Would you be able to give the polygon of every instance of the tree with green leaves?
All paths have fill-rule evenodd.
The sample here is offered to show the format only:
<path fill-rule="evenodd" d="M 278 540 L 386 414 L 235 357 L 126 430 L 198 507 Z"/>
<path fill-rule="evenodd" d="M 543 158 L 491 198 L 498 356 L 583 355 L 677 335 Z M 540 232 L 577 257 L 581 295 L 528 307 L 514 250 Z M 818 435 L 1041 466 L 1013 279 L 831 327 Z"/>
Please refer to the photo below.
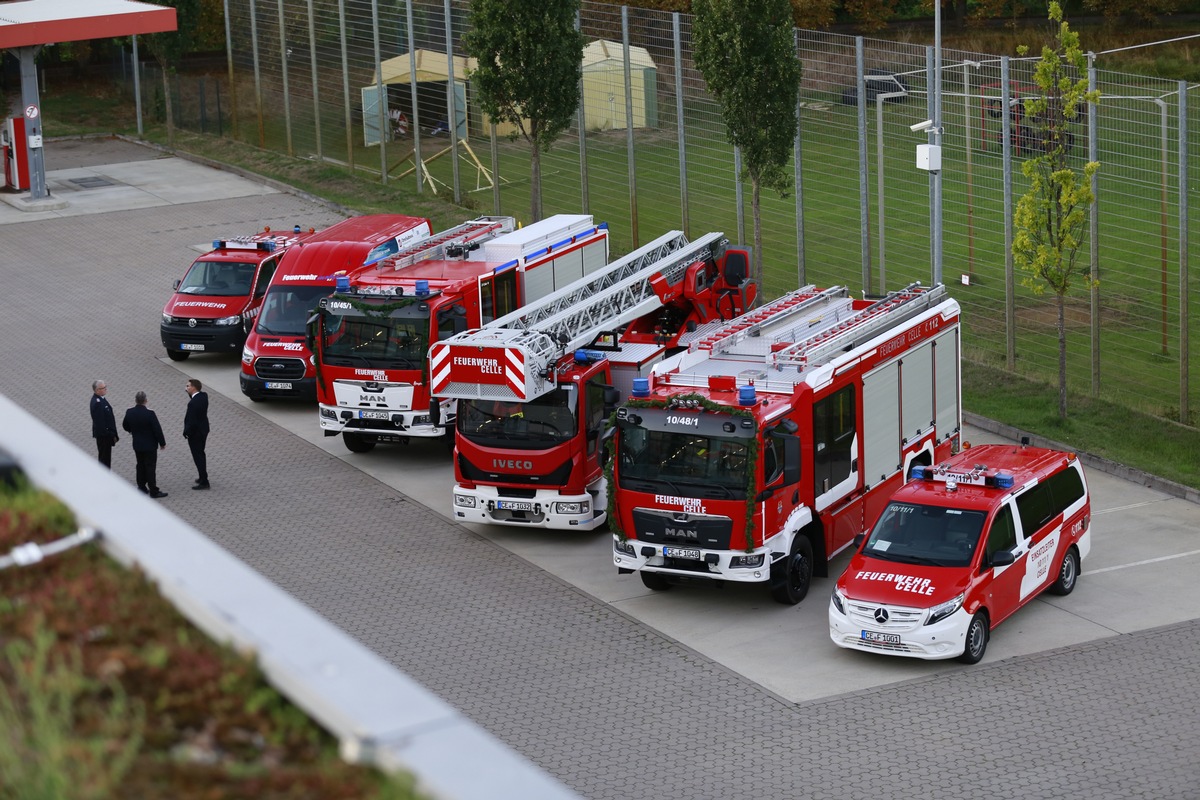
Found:
<path fill-rule="evenodd" d="M 761 212 L 760 202 L 762 188 L 773 189 L 785 197 L 793 182 L 787 169 L 798 128 L 797 103 L 802 68 L 795 51 L 792 10 L 789 0 L 694 0 L 693 44 L 695 63 L 721 108 L 728 142 L 741 150 L 744 177 L 750 180 L 754 231 L 753 279 L 763 285 Z"/>
<path fill-rule="evenodd" d="M 511 139 L 523 138 L 531 147 L 531 222 L 542 218 L 541 185 L 541 155 L 571 124 L 578 108 L 584 36 L 574 28 L 580 0 L 471 0 L 469 29 L 462 39 L 466 52 L 479 63 L 470 74 L 482 110 L 498 123 L 507 122 L 516 127 Z"/>
<path fill-rule="evenodd" d="M 168 145 L 174 146 L 174 121 L 172 97 L 170 89 L 170 76 L 174 74 L 184 55 L 192 50 L 201 15 L 201 0 L 155 0 L 158 5 L 174 7 L 176 11 L 177 31 L 142 34 L 141 40 L 159 65 L 162 76 L 162 86 L 166 116 L 166 124 Z"/>
<path fill-rule="evenodd" d="M 1047 287 L 1056 294 L 1059 367 L 1059 418 L 1067 418 L 1065 297 L 1078 278 L 1091 286 L 1090 264 L 1079 259 L 1089 209 L 1095 199 L 1090 185 L 1100 166 L 1098 162 L 1087 162 L 1079 173 L 1070 159 L 1073 137 L 1069 127 L 1079 118 L 1082 106 L 1099 101 L 1099 93 L 1087 91 L 1086 62 L 1077 33 L 1070 30 L 1057 1 L 1049 3 L 1049 19 L 1058 24 L 1056 47 L 1045 46 L 1032 78 L 1039 92 L 1025 101 L 1024 111 L 1033 128 L 1028 157 L 1021 170 L 1029 182 L 1029 189 L 1018 201 L 1014 214 L 1015 235 L 1013 245 L 1014 260 L 1026 274 L 1021 282 L 1040 296 Z M 1017 49 L 1022 56 L 1028 48 L 1022 47 Z"/>

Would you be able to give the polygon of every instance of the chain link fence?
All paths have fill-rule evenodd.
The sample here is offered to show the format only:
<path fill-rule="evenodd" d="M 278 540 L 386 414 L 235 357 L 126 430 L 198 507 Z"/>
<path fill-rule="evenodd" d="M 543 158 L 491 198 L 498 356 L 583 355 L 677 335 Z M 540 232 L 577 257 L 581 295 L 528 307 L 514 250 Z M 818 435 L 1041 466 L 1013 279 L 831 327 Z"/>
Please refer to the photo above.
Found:
<path fill-rule="evenodd" d="M 764 292 L 770 298 L 802 284 L 843 284 L 871 294 L 935 277 L 934 230 L 942 230 L 941 275 L 963 307 L 966 356 L 1053 384 L 1058 370 L 1055 297 L 1035 294 L 1011 260 L 1012 208 L 1028 186 L 1020 166 L 1037 142 L 1022 102 L 1036 93 L 1032 60 L 943 50 L 941 75 L 941 173 L 916 168 L 916 146 L 937 141 L 934 132 L 914 132 L 912 125 L 938 118 L 929 90 L 935 79 L 932 47 L 810 31 L 796 31 L 796 51 L 803 67 L 794 162 L 795 190 L 785 197 L 763 192 Z M 229 61 L 225 71 L 173 79 L 176 125 L 315 160 L 457 200 L 476 213 L 503 213 L 526 219 L 530 208 L 529 149 L 480 111 L 460 39 L 468 24 L 466 0 L 227 0 Z M 1198 401 L 1188 324 L 1196 312 L 1196 279 L 1189 270 L 1189 196 L 1196 179 L 1197 88 L 1174 81 L 1106 71 L 1098 53 L 1086 75 L 1102 99 L 1071 126 L 1070 161 L 1079 170 L 1088 159 L 1100 161 L 1096 204 L 1080 254 L 1099 283 L 1079 282 L 1067 295 L 1069 388 L 1194 426 Z M 752 238 L 748 188 L 738 178 L 738 155 L 727 142 L 720 111 L 692 60 L 691 16 L 585 2 L 578 22 L 587 42 L 576 122 L 542 158 L 543 213 L 589 213 L 610 224 L 615 255 L 678 227 L 693 236 L 716 229 L 743 244 Z M 161 78 L 143 75 L 144 107 L 161 108 Z M 940 184 L 941 212 L 931 198 Z"/>

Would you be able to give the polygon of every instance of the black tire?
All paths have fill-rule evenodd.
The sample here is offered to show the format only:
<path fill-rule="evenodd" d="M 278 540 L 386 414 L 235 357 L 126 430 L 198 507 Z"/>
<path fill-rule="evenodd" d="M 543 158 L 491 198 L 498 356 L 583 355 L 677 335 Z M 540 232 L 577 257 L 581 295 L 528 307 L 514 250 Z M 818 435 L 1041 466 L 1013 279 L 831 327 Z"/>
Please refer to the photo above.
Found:
<path fill-rule="evenodd" d="M 798 534 L 793 543 L 790 554 L 772 565 L 771 576 L 771 593 L 774 601 L 787 605 L 795 605 L 801 602 L 807 594 L 811 585 L 813 573 L 813 555 L 811 543 L 805 535 Z"/>
<path fill-rule="evenodd" d="M 1080 573 L 1080 561 L 1077 549 L 1072 545 L 1065 554 L 1059 568 L 1057 580 L 1048 588 L 1049 593 L 1061 596 L 1069 595 L 1075 587 Z"/>
<path fill-rule="evenodd" d="M 989 626 L 987 616 L 982 612 L 977 612 L 972 618 L 966 634 L 964 652 L 956 659 L 962 663 L 970 665 L 978 663 L 984 656 L 990 636 Z"/>
<path fill-rule="evenodd" d="M 654 591 L 665 591 L 671 589 L 672 585 L 666 575 L 655 572 L 650 572 L 643 570 L 639 570 L 639 574 L 645 587 Z"/>
<path fill-rule="evenodd" d="M 177 362 L 181 362 L 187 360 L 191 353 L 187 351 L 167 349 L 166 351 L 170 360 Z"/>
<path fill-rule="evenodd" d="M 356 434 L 344 433 L 342 437 L 346 447 L 352 452 L 357 453 L 367 453 L 374 449 L 376 442 L 374 438 L 361 434 Z"/>

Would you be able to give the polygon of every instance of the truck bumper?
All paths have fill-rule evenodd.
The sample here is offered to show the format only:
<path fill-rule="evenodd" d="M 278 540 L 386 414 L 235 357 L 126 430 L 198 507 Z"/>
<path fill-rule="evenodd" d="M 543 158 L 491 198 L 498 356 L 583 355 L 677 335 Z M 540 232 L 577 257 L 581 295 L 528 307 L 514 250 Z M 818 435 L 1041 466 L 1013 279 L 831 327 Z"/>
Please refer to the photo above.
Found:
<path fill-rule="evenodd" d="M 918 624 L 902 629 L 881 627 L 876 624 L 854 619 L 838 610 L 831 598 L 828 611 L 830 639 L 840 647 L 868 652 L 929 660 L 937 660 L 955 658 L 963 653 L 968 629 L 972 615 L 961 608 L 950 616 L 931 625 Z M 891 634 L 899 640 L 887 642 L 877 640 L 881 634 Z"/>
<path fill-rule="evenodd" d="M 320 403 L 319 410 L 320 426 L 327 436 L 347 433 L 376 435 L 378 441 L 384 441 L 414 438 L 437 438 L 445 436 L 454 423 L 453 414 L 440 425 L 431 424 L 428 411 L 380 409 L 368 411 L 387 415 L 387 419 L 365 419 L 361 417 L 363 410 L 336 407 Z"/>
<path fill-rule="evenodd" d="M 750 552 L 740 551 L 707 550 L 691 547 L 647 543 L 634 539 L 628 539 L 624 542 L 614 533 L 614 563 L 621 572 L 647 571 L 680 577 L 750 583 L 761 583 L 769 580 L 771 569 L 770 554 L 767 548 L 758 548 Z M 688 551 L 686 559 L 664 554 L 668 551 Z M 741 566 L 748 558 L 752 566 Z M 736 558 L 739 565 L 733 566 Z"/>
<path fill-rule="evenodd" d="M 240 385 L 242 393 L 254 400 L 285 399 L 302 400 L 311 402 L 316 400 L 315 378 L 304 378 L 286 381 L 267 381 L 252 375 L 241 372 L 240 377 Z"/>
<path fill-rule="evenodd" d="M 606 510 L 597 506 L 597 499 L 587 492 L 581 495 L 566 495 L 551 489 L 536 489 L 531 497 L 514 497 L 502 495 L 496 486 L 477 486 L 472 489 L 456 485 L 453 491 L 451 512 L 458 521 L 555 530 L 592 531 L 602 527 L 607 520 Z"/>
<path fill-rule="evenodd" d="M 192 328 L 186 325 L 160 325 L 160 335 L 163 347 L 169 351 L 224 353 L 236 353 L 240 351 L 245 342 L 246 334 L 242 325 L 222 326 L 208 325 Z"/>

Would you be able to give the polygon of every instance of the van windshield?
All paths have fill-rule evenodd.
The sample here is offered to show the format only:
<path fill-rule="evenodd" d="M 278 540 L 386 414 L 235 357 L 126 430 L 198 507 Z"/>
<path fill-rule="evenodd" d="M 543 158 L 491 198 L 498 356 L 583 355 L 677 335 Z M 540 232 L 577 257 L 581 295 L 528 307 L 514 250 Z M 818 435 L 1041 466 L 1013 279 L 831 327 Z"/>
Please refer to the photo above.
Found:
<path fill-rule="evenodd" d="M 892 502 L 887 507 L 872 531 L 862 551 L 864 555 L 892 562 L 949 567 L 964 567 L 971 563 L 979 543 L 985 517 L 983 512 L 897 502 Z"/>
<path fill-rule="evenodd" d="M 256 326 L 256 332 L 276 335 L 303 336 L 306 331 L 307 320 L 319 304 L 320 299 L 332 293 L 333 286 L 294 286 L 280 285 L 271 287 L 267 293 Z"/>
<path fill-rule="evenodd" d="M 198 260 L 189 269 L 177 291 L 184 294 L 212 296 L 249 296 L 257 265 L 254 263 L 246 263 Z"/>

